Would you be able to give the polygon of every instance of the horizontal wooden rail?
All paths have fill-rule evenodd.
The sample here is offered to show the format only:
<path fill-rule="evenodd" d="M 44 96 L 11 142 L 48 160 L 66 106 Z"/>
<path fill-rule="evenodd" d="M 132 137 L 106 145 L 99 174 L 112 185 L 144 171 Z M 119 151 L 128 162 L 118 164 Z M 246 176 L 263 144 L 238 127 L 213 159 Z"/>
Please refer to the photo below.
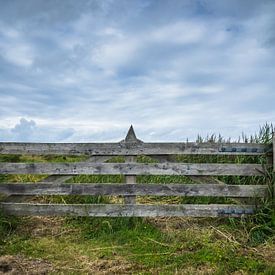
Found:
<path fill-rule="evenodd" d="M 193 204 L 187 205 L 133 205 L 125 204 L 123 205 L 117 204 L 44 204 L 14 203 L 0 203 L 0 209 L 6 214 L 12 215 L 29 216 L 33 215 L 42 216 L 79 216 L 102 217 L 147 217 L 170 216 L 174 216 L 181 217 L 185 216 L 198 217 L 238 217 L 249 214 L 253 214 L 255 210 L 254 206 L 250 205 L 226 205 L 220 204 L 198 205 Z"/>
<path fill-rule="evenodd" d="M 264 144 L 248 143 L 196 143 L 192 142 L 180 143 L 151 143 L 135 142 L 131 143 L 127 142 L 109 143 L 20 143 L 0 142 L 0 154 L 23 154 L 40 155 L 44 154 L 63 155 L 105 155 L 109 156 L 116 155 L 159 155 L 192 154 L 243 155 L 260 155 L 273 150 L 272 147 Z"/>
<path fill-rule="evenodd" d="M 239 175 L 244 176 L 263 175 L 264 171 L 261 165 L 257 164 L 202 164 L 164 163 L 147 164 L 135 163 L 95 163 L 80 162 L 76 163 L 1 163 L 0 168 L 0 174 L 58 174 L 62 175 L 91 174 L 110 174 L 139 175 Z"/>
<path fill-rule="evenodd" d="M 268 190 L 267 186 L 263 185 L 234 185 L 202 184 L 119 184 L 115 183 L 109 184 L 63 184 L 51 183 L 0 183 L 0 193 L 8 195 L 121 195 L 125 196 L 138 195 L 175 196 L 206 196 L 229 197 L 265 197 Z"/>

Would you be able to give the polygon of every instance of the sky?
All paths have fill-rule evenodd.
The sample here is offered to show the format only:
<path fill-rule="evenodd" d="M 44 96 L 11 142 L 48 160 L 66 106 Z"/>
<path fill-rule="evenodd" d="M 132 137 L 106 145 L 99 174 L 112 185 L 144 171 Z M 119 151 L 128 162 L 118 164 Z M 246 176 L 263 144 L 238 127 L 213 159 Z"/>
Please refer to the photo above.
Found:
<path fill-rule="evenodd" d="M 24 0 L 0 0 L 0 141 L 53 142 L 85 142 L 118 141 L 124 138 L 129 127 L 133 124 L 137 137 L 144 141 L 176 141 L 195 140 L 198 134 L 203 136 L 214 133 L 227 137 L 237 138 L 243 132 L 249 135 L 256 133 L 262 124 L 275 122 L 275 1 L 271 0 L 138 0 Z"/>

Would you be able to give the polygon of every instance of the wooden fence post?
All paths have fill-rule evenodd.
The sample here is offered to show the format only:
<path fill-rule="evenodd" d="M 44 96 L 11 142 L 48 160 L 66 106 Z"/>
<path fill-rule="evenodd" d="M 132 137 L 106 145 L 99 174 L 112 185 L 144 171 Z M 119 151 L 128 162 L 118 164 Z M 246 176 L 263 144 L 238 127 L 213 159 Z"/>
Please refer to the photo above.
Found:
<path fill-rule="evenodd" d="M 273 155 L 273 170 L 275 173 L 275 133 L 273 133 L 273 153 L 272 151 Z"/>
<path fill-rule="evenodd" d="M 143 142 L 138 139 L 137 139 L 132 125 L 131 125 L 126 136 L 126 138 L 121 142 L 125 143 L 126 147 L 129 147 L 137 145 Z M 125 178 L 125 182 L 128 184 L 136 184 L 136 175 L 126 175 Z M 136 204 L 136 196 L 125 196 L 124 199 L 125 204 Z M 131 163 L 136 162 L 136 156 L 131 155 L 129 156 L 125 156 L 125 162 L 127 163 Z"/>

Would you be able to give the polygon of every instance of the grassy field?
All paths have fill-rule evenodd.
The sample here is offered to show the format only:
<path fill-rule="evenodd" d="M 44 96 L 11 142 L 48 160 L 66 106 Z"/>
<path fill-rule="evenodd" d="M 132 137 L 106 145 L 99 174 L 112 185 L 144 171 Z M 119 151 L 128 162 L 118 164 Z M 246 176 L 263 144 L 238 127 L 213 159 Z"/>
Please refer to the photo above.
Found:
<path fill-rule="evenodd" d="M 269 199 L 261 202 L 264 206 L 257 215 L 241 219 L 227 218 L 88 218 L 32 217 L 7 217 L 0 213 L 0 274 L 180 274 L 275 274 L 275 225 L 274 194 L 270 194 Z M 42 196 L 30 198 L 33 201 L 63 203 L 110 203 L 123 202 L 123 198 L 119 197 L 65 196 Z M 222 198 L 208 198 L 150 197 L 137 197 L 138 203 L 239 203 L 235 200 Z M 179 162 L 237 162 L 264 163 L 266 158 L 258 157 L 239 157 L 175 156 Z M 86 157 L 57 156 L 53 157 L 0 155 L 0 161 L 24 162 L 51 161 L 83 161 Z M 274 188 L 274 174 L 270 172 L 264 177 L 218 177 L 218 179 L 230 184 L 269 184 L 270 188 Z M 191 183 L 190 178 L 175 176 L 138 176 L 138 182 L 151 183 Z M 124 182 L 123 175 L 115 176 L 76 176 L 66 181 L 75 183 L 86 182 Z M 0 175 L 0 182 L 36 182 L 46 176 L 22 175 Z M 265 125 L 261 129 L 259 134 L 244 141 L 270 142 L 271 134 L 274 129 L 271 125 Z M 154 161 L 146 157 L 139 157 L 138 162 L 149 162 Z M 206 139 L 216 142 L 219 138 L 211 136 Z M 110 161 L 123 162 L 124 158 L 116 158 Z"/>

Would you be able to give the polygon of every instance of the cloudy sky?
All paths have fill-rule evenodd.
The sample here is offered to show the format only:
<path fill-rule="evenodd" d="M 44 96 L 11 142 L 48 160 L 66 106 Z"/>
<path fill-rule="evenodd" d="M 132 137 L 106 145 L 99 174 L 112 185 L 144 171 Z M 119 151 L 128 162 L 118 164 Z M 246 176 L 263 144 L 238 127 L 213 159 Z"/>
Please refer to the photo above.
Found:
<path fill-rule="evenodd" d="M 138 137 L 145 141 L 178 141 L 195 139 L 197 134 L 220 133 L 226 137 L 237 137 L 243 132 L 253 135 L 264 122 L 275 122 L 275 0 L 257 0 L 138 0 L 47 0 L 0 0 L 0 141 L 49 141 L 66 142 L 119 141 L 124 137 L 130 124 L 134 125 Z"/>

